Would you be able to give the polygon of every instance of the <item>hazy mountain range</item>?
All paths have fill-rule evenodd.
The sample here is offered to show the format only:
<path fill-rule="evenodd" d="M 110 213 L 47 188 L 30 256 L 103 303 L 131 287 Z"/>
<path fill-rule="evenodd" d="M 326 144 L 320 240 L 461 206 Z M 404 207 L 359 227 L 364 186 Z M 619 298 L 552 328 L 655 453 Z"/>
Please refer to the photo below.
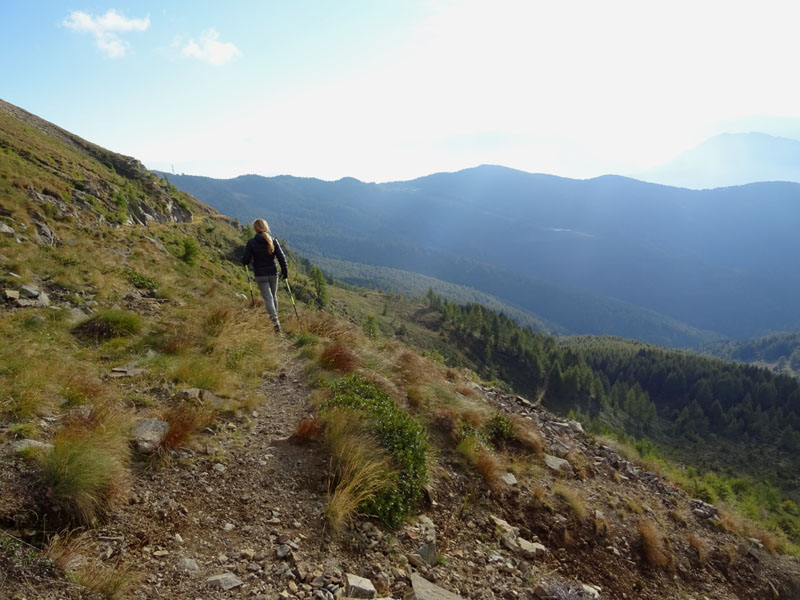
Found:
<path fill-rule="evenodd" d="M 726 133 L 710 138 L 698 146 L 679 155 L 667 163 L 642 173 L 636 174 L 636 178 L 645 181 L 695 189 L 702 189 L 742 185 L 753 182 L 774 181 L 787 181 L 800 182 L 800 140 L 778 137 L 761 133 Z"/>
<path fill-rule="evenodd" d="M 332 274 L 347 281 L 348 269 L 340 261 L 411 271 L 487 292 L 566 333 L 609 333 L 674 346 L 690 346 L 719 336 L 748 337 L 772 331 L 793 329 L 800 325 L 800 271 L 792 266 L 800 252 L 800 184 L 774 182 L 703 191 L 666 187 L 617 176 L 578 180 L 523 172 L 496 166 L 483 166 L 454 173 L 439 173 L 411 181 L 377 184 L 347 178 L 333 182 L 284 176 L 270 178 L 250 175 L 224 181 L 192 176 L 169 176 L 175 185 L 222 211 L 243 221 L 264 215 L 277 233 L 310 259 L 331 259 Z M 403 292 L 403 279 L 391 287 Z"/>

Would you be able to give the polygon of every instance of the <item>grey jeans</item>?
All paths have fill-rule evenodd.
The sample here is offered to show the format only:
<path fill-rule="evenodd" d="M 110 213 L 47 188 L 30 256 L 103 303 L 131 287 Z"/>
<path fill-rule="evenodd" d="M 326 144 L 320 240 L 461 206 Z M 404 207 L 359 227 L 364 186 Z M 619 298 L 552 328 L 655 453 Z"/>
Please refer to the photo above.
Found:
<path fill-rule="evenodd" d="M 256 276 L 255 279 L 265 303 L 267 312 L 268 312 L 271 320 L 277 325 L 279 324 L 278 314 L 277 310 L 278 306 L 278 298 L 277 293 L 278 275 L 272 276 Z"/>

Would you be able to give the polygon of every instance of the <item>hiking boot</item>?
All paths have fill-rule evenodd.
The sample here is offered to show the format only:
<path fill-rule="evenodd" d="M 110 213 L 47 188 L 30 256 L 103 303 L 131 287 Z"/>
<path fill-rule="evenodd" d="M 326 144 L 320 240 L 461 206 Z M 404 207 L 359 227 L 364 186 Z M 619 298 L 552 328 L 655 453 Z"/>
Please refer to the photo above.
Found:
<path fill-rule="evenodd" d="M 274 332 L 280 334 L 282 331 L 280 324 L 276 323 L 274 326 Z"/>

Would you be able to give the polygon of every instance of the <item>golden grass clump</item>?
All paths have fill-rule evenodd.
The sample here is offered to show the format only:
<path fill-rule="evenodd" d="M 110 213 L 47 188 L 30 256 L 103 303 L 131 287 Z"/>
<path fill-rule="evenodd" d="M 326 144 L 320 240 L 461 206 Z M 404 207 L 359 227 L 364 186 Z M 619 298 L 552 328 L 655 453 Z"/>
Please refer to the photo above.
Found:
<path fill-rule="evenodd" d="M 335 480 L 329 486 L 329 498 L 325 510 L 326 520 L 334 532 L 339 532 L 353 516 L 362 502 L 375 496 L 393 482 L 395 475 L 391 468 L 389 459 L 373 438 L 366 433 L 364 425 L 353 410 L 336 409 L 325 412 L 325 441 L 332 455 L 335 467 Z"/>
<path fill-rule="evenodd" d="M 169 424 L 169 428 L 162 442 L 162 449 L 173 449 L 180 446 L 190 439 L 192 435 L 201 429 L 214 423 L 216 416 L 216 412 L 213 408 L 202 406 L 198 407 L 182 403 L 168 409 L 162 416 L 163 420 Z"/>
<path fill-rule="evenodd" d="M 357 332 L 352 325 L 341 319 L 333 315 L 320 311 L 304 311 L 299 321 L 290 321 L 287 328 L 294 333 L 299 333 L 303 332 L 312 334 L 321 337 L 346 343 L 354 344 L 361 335 L 360 331 Z"/>
<path fill-rule="evenodd" d="M 338 342 L 333 342 L 324 349 L 320 356 L 320 363 L 327 369 L 339 371 L 343 373 L 348 373 L 353 371 L 360 365 L 360 361 L 357 355 L 347 346 Z"/>
<path fill-rule="evenodd" d="M 432 368 L 432 364 L 424 359 L 416 353 L 411 351 L 405 351 L 400 353 L 395 361 L 394 370 L 404 384 L 409 385 L 417 384 L 430 378 Z"/>
<path fill-rule="evenodd" d="M 202 319 L 202 329 L 204 333 L 210 337 L 216 337 L 221 333 L 232 318 L 234 313 L 232 307 L 228 304 L 220 304 L 211 307 Z"/>
<path fill-rule="evenodd" d="M 588 514 L 588 510 L 583 500 L 577 490 L 566 486 L 562 484 L 556 484 L 553 490 L 554 494 L 562 498 L 570 508 L 572 512 L 579 521 L 584 521 Z"/>
<path fill-rule="evenodd" d="M 545 442 L 543 437 L 540 432 L 536 431 L 530 421 L 519 415 L 512 415 L 510 418 L 513 430 L 513 434 L 516 440 L 522 447 L 531 452 L 543 457 L 545 448 Z"/>
<path fill-rule="evenodd" d="M 668 568 L 672 563 L 672 559 L 667 549 L 665 539 L 663 534 L 653 522 L 642 520 L 637 523 L 637 532 L 639 533 L 642 546 L 642 551 L 647 563 L 654 567 L 664 569 Z"/>
<path fill-rule="evenodd" d="M 765 531 L 760 533 L 757 537 L 761 542 L 766 550 L 774 554 L 780 549 L 781 545 L 781 540 L 778 535 L 772 532 Z"/>
<path fill-rule="evenodd" d="M 61 396 L 72 406 L 90 403 L 109 398 L 111 394 L 111 388 L 98 378 L 91 375 L 85 372 L 77 371 L 72 371 L 67 374 L 63 380 L 61 386 Z"/>
<path fill-rule="evenodd" d="M 99 595 L 105 600 L 118 600 L 125 598 L 139 579 L 138 575 L 125 566 L 118 564 L 114 566 L 95 565 L 87 566 L 75 573 L 74 578 L 77 583 L 90 591 Z"/>
<path fill-rule="evenodd" d="M 90 536 L 86 533 L 64 532 L 55 535 L 50 539 L 43 551 L 43 555 L 50 560 L 57 569 L 63 573 L 68 573 L 73 572 L 80 568 L 86 561 L 91 552 Z"/>
<path fill-rule="evenodd" d="M 696 534 L 692 533 L 687 538 L 689 545 L 695 549 L 697 553 L 699 562 L 702 564 L 706 563 L 708 559 L 710 551 L 708 542 L 704 539 Z"/>
<path fill-rule="evenodd" d="M 103 516 L 110 505 L 124 493 L 128 478 L 127 466 L 129 455 L 126 421 L 98 410 L 91 421 L 75 420 L 64 426 L 53 439 L 54 448 L 41 458 L 41 481 L 49 499 L 56 507 L 64 511 L 70 521 L 89 525 L 96 519 Z"/>

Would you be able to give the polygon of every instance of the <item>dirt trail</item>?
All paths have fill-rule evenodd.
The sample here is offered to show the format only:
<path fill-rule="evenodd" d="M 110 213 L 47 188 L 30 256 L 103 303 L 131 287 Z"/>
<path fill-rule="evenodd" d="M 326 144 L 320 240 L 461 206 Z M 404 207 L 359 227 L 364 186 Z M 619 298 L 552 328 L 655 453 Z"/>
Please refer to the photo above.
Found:
<path fill-rule="evenodd" d="M 194 455 L 172 460 L 162 469 L 140 464 L 130 504 L 109 520 L 112 530 L 100 534 L 110 538 L 123 536 L 116 546 L 109 549 L 147 575 L 134 598 L 252 597 L 255 593 L 272 596 L 285 589 L 286 581 L 281 582 L 282 561 L 276 555 L 279 546 L 287 542 L 297 560 L 324 560 L 320 544 L 324 498 L 327 490 L 327 459 L 318 444 L 298 444 L 289 439 L 300 419 L 311 411 L 308 401 L 310 389 L 299 377 L 300 364 L 292 358 L 279 374 L 262 385 L 263 402 L 251 415 L 221 423 L 221 434 L 201 436 Z M 243 587 L 225 592 L 210 590 L 206 578 L 231 571 L 246 583 Z M 180 559 L 196 560 L 200 572 L 189 574 L 177 570 Z M 280 341 L 285 355 L 292 355 L 288 342 Z"/>

